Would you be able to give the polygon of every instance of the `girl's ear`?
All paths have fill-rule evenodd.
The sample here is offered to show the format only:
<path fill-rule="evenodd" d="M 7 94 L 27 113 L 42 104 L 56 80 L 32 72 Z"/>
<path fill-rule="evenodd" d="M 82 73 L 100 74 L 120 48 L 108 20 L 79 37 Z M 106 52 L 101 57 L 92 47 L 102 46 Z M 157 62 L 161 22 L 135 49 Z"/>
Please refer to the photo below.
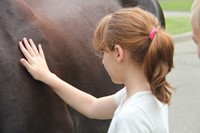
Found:
<path fill-rule="evenodd" d="M 123 49 L 120 45 L 116 45 L 114 46 L 115 56 L 118 62 L 122 62 L 124 59 L 125 54 Z"/>

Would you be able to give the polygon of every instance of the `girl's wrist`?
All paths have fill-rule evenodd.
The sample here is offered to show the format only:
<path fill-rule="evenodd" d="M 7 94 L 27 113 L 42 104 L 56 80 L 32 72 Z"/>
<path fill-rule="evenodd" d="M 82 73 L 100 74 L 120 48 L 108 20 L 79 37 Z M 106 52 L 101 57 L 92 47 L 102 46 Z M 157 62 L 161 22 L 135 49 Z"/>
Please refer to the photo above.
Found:
<path fill-rule="evenodd" d="M 43 79 L 42 77 L 40 81 L 48 85 L 49 85 L 57 78 L 58 78 L 54 73 L 51 72 L 47 73 L 44 77 L 43 75 Z"/>

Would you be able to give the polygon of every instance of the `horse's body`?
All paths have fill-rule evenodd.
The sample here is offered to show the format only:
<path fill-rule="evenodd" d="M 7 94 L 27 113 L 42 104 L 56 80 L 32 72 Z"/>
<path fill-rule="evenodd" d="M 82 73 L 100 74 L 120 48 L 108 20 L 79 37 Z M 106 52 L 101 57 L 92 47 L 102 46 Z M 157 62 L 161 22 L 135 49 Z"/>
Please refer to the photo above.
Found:
<path fill-rule="evenodd" d="M 97 97 L 112 94 L 122 87 L 113 84 L 103 67 L 100 60 L 93 51 L 91 42 L 93 33 L 97 24 L 102 17 L 107 14 L 115 11 L 126 6 L 131 6 L 142 5 L 148 10 L 154 13 L 160 19 L 163 26 L 164 26 L 164 18 L 161 10 L 157 2 L 153 0 L 125 0 L 121 1 L 117 0 L 72 0 L 62 0 L 58 1 L 48 0 L 2 0 L 0 6 L 0 93 L 0 133 L 74 133 L 104 133 L 107 131 L 110 121 L 105 121 L 89 120 L 75 111 L 68 108 L 62 100 L 47 86 L 34 80 L 27 72 L 19 62 L 22 55 L 18 47 L 18 42 L 24 37 L 31 38 L 37 43 L 42 43 L 46 58 L 49 66 L 52 72 L 56 73 L 59 77 L 73 85 Z"/>

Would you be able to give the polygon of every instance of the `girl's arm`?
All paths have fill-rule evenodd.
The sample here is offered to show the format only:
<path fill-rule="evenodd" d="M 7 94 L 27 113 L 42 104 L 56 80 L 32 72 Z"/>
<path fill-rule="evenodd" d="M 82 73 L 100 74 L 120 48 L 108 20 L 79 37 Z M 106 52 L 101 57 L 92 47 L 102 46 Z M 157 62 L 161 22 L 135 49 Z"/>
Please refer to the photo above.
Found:
<path fill-rule="evenodd" d="M 97 119 L 111 119 L 117 107 L 117 105 L 115 102 L 114 97 L 113 95 L 100 98 L 96 98 L 84 92 L 79 90 L 71 85 L 65 82 L 56 76 L 55 74 L 51 73 L 47 65 L 43 51 L 41 46 L 39 43 L 38 50 L 34 43 L 30 38 L 29 42 L 26 38 L 23 39 L 24 45 L 20 41 L 19 44 L 20 48 L 26 59 L 23 58 L 19 60 L 22 64 L 32 76 L 34 78 L 46 84 L 52 88 L 54 92 L 58 94 L 66 103 L 84 115 L 90 118 Z"/>

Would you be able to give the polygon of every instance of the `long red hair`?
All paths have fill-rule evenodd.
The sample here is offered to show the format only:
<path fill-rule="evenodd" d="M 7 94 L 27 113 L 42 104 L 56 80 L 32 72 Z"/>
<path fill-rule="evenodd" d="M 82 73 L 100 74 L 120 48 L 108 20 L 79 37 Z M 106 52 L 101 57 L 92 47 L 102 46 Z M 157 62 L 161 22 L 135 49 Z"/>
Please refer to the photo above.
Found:
<path fill-rule="evenodd" d="M 152 14 L 138 7 L 132 8 L 126 8 L 112 14 L 108 15 L 102 19 L 100 23 L 97 27 L 94 36 L 93 40 L 94 46 L 97 50 L 103 50 L 106 48 L 113 50 L 115 44 L 119 44 L 124 49 L 128 50 L 134 62 L 135 62 L 142 67 L 147 80 L 149 82 L 152 92 L 157 99 L 163 103 L 169 104 L 171 97 L 171 92 L 173 88 L 170 85 L 166 80 L 166 75 L 170 72 L 173 65 L 174 45 L 172 39 L 160 26 L 158 19 Z M 149 37 L 150 34 L 155 27 L 158 31 L 152 40 Z"/>

